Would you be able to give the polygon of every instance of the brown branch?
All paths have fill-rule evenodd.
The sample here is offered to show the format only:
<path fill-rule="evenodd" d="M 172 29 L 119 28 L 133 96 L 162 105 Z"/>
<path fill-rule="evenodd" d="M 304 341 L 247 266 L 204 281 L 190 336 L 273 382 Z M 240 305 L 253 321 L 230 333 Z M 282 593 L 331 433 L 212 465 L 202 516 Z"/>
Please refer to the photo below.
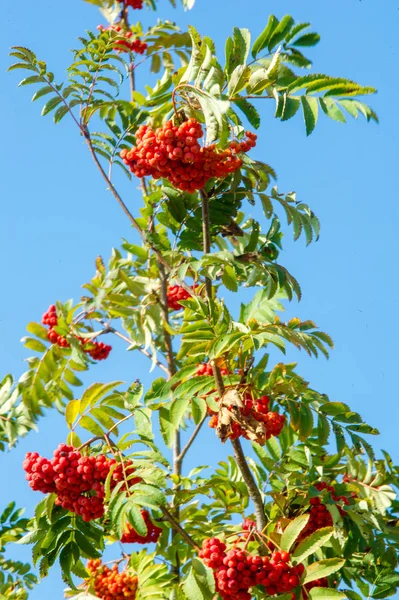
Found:
<path fill-rule="evenodd" d="M 87 143 L 89 150 L 94 162 L 103 178 L 106 182 L 111 192 L 121 208 L 130 221 L 135 230 L 138 232 L 143 242 L 151 248 L 157 257 L 159 263 L 163 265 L 168 272 L 170 271 L 170 267 L 163 257 L 160 251 L 151 244 L 148 239 L 146 234 L 142 229 L 137 221 L 130 211 L 125 203 L 119 194 L 104 170 L 95 152 L 89 132 L 87 128 L 82 126 L 82 131 Z"/>
<path fill-rule="evenodd" d="M 171 336 L 167 328 L 169 324 L 168 299 L 167 297 L 168 283 L 167 273 L 162 263 L 158 263 L 161 283 L 161 295 L 160 302 L 163 319 L 166 326 L 163 327 L 164 338 L 169 375 L 169 378 L 175 374 L 176 370 Z M 182 468 L 182 462 L 179 458 L 181 451 L 181 435 L 180 428 L 176 428 L 173 446 L 173 473 L 179 477 L 181 476 Z M 178 531 L 187 540 L 187 535 L 178 523 L 181 509 L 177 506 L 173 508 L 174 516 L 168 513 L 170 523 L 173 518 L 174 526 L 174 530 L 172 530 L 172 545 Z M 180 560 L 178 551 L 175 553 L 176 564 L 172 566 L 172 573 L 179 582 L 180 578 Z M 179 485 L 174 485 L 175 490 L 179 490 Z"/>
<path fill-rule="evenodd" d="M 246 459 L 239 438 L 231 441 L 233 447 L 235 458 L 244 480 L 247 486 L 249 494 L 254 504 L 256 517 L 257 529 L 261 531 L 265 529 L 267 522 L 264 507 L 264 502 L 260 491 L 257 485 Z"/>
<path fill-rule="evenodd" d="M 252 474 L 242 449 L 241 442 L 237 439 L 232 441 L 232 444 L 236 460 L 249 493 L 255 507 L 257 527 L 261 532 L 265 528 L 267 523 L 264 508 L 264 504 L 261 493 Z M 204 254 L 210 253 L 211 245 L 209 215 L 209 207 L 208 196 L 204 190 L 200 190 L 200 195 L 202 203 L 203 233 L 203 248 Z M 224 383 L 219 369 L 214 362 L 212 366 L 218 393 L 220 400 L 223 396 L 225 391 Z M 206 291 L 210 304 L 212 301 L 213 294 L 212 289 L 212 283 L 210 279 L 206 277 L 205 281 L 206 285 Z"/>
<path fill-rule="evenodd" d="M 173 529 L 181 535 L 190 546 L 198 552 L 201 551 L 199 547 L 191 537 L 181 526 L 168 509 L 164 507 L 160 507 L 161 510 L 166 520 L 171 524 Z"/>
<path fill-rule="evenodd" d="M 135 89 L 135 66 L 133 61 L 131 58 L 131 61 L 129 65 L 129 78 L 130 82 L 131 100 L 133 101 L 134 96 L 133 96 Z"/>
<path fill-rule="evenodd" d="M 168 298 L 167 299 L 168 283 L 167 274 L 165 270 L 163 263 L 159 264 L 159 269 L 161 284 L 161 295 L 160 302 L 162 313 L 163 319 L 166 325 L 169 325 Z M 176 371 L 175 367 L 173 350 L 172 343 L 172 339 L 170 334 L 168 330 L 164 326 L 164 337 L 166 350 L 166 354 L 169 372 L 170 377 L 174 375 Z"/>
<path fill-rule="evenodd" d="M 176 459 L 180 464 L 195 440 L 201 429 L 207 417 L 206 415 L 197 425 L 191 436 L 184 447 L 181 451 L 179 455 Z"/>

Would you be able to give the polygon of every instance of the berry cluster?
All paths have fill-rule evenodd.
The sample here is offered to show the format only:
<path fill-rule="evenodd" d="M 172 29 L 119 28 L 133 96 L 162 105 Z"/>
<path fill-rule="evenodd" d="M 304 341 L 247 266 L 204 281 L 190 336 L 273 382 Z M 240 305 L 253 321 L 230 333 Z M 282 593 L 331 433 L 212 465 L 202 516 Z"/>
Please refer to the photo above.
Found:
<path fill-rule="evenodd" d="M 34 491 L 57 494 L 56 504 L 61 506 L 66 510 L 80 515 L 85 522 L 102 517 L 104 513 L 104 483 L 112 468 L 111 485 L 112 489 L 127 476 L 133 475 L 134 470 L 129 460 L 123 465 L 103 455 L 93 456 L 83 456 L 79 451 L 68 445 L 60 444 L 54 452 L 51 460 L 41 456 L 37 452 L 27 453 L 23 465 L 30 486 Z M 130 478 L 129 486 L 139 482 L 141 478 Z"/>
<path fill-rule="evenodd" d="M 303 564 L 292 568 L 289 564 L 290 556 L 289 552 L 275 551 L 269 556 L 253 555 L 243 550 L 233 549 L 226 552 L 226 545 L 217 538 L 211 538 L 203 541 L 202 548 L 199 555 L 207 566 L 213 569 L 218 592 L 224 600 L 234 599 L 239 600 L 251 600 L 249 589 L 255 586 L 263 586 L 267 594 L 271 596 L 292 591 L 300 582 L 300 578 L 304 571 Z"/>
<path fill-rule="evenodd" d="M 242 539 L 247 539 L 253 535 L 253 534 L 256 530 L 256 524 L 253 520 L 249 519 L 245 519 L 242 525 L 242 530 L 244 531 L 240 534 Z"/>
<path fill-rule="evenodd" d="M 89 345 L 83 350 L 90 355 L 92 359 L 97 360 L 102 360 L 107 359 L 113 347 L 102 342 L 89 342 Z"/>
<path fill-rule="evenodd" d="M 155 543 L 157 542 L 162 532 L 162 529 L 153 524 L 150 518 L 150 516 L 147 510 L 141 510 L 141 513 L 144 519 L 147 529 L 147 534 L 144 536 L 139 535 L 129 523 L 126 531 L 123 535 L 121 539 L 121 543 L 136 543 L 140 544 Z"/>
<path fill-rule="evenodd" d="M 47 336 L 49 340 L 52 344 L 56 344 L 62 347 L 69 347 L 70 345 L 66 338 L 60 335 L 52 328 L 58 325 L 58 318 L 56 312 L 56 305 L 51 305 L 47 311 L 42 317 L 42 323 L 49 326 Z"/>
<path fill-rule="evenodd" d="M 266 439 L 270 439 L 270 437 L 280 435 L 285 423 L 285 416 L 275 412 L 269 411 L 270 397 L 264 396 L 254 401 L 250 393 L 246 393 L 243 398 L 244 407 L 240 409 L 241 414 L 246 417 L 251 416 L 256 420 L 264 424 L 266 432 Z M 236 439 L 241 436 L 248 439 L 245 429 L 237 422 L 233 422 L 231 428 L 230 439 Z M 216 429 L 218 427 L 219 419 L 217 414 L 214 414 L 209 422 L 209 426 Z"/>
<path fill-rule="evenodd" d="M 133 576 L 126 570 L 119 573 L 118 566 L 115 564 L 112 569 L 106 566 L 101 564 L 101 559 L 89 560 L 87 564 L 87 569 L 92 576 L 94 590 L 97 597 L 103 600 L 134 600 L 136 596 L 138 585 L 138 580 L 137 576 Z"/>
<path fill-rule="evenodd" d="M 198 364 L 196 372 L 196 376 L 213 376 L 213 370 L 212 365 L 208 362 L 204 363 Z M 229 375 L 230 373 L 228 369 L 223 367 L 219 369 L 222 376 Z"/>
<path fill-rule="evenodd" d="M 122 0 L 124 4 L 126 7 L 130 7 L 134 9 L 142 9 L 143 7 L 143 0 Z"/>
<path fill-rule="evenodd" d="M 224 150 L 217 149 L 215 145 L 200 146 L 198 139 L 203 137 L 203 130 L 201 124 L 193 117 L 178 126 L 174 126 L 170 120 L 154 131 L 150 126 L 144 125 L 140 126 L 136 133 L 136 145 L 130 150 L 123 149 L 120 154 L 124 162 L 137 177 L 151 176 L 155 179 L 164 178 L 168 179 L 172 185 L 181 190 L 192 193 L 205 185 L 210 178 L 224 178 L 230 173 L 237 171 L 242 165 L 241 159 L 236 155 L 255 146 L 256 140 L 256 135 L 246 131 L 247 138 L 242 142 L 232 142 L 229 147 Z"/>
<path fill-rule="evenodd" d="M 58 323 L 58 319 L 55 305 L 51 305 L 46 313 L 45 312 L 42 318 L 42 323 L 49 326 L 47 337 L 52 344 L 56 344 L 62 347 L 70 347 L 70 344 L 66 338 L 59 334 L 54 329 Z M 78 336 L 73 336 L 82 344 L 84 352 L 90 355 L 95 360 L 102 360 L 107 359 L 113 347 L 102 342 L 98 342 L 91 340 L 87 340 Z"/>
<path fill-rule="evenodd" d="M 115 39 L 113 46 L 113 49 L 118 52 L 133 52 L 137 54 L 142 54 L 146 51 L 147 47 L 146 43 L 141 41 L 139 38 L 131 39 L 133 35 L 132 31 L 127 30 L 123 29 L 120 25 L 111 25 L 107 27 L 100 25 L 96 28 L 101 32 L 108 31 L 112 31 L 116 32 L 117 36 Z"/>
<path fill-rule="evenodd" d="M 333 525 L 332 517 L 326 506 L 324 505 L 319 497 L 310 498 L 311 507 L 309 512 L 310 518 L 305 528 L 301 534 L 300 539 L 303 539 L 317 530 L 324 527 L 328 527 Z M 325 482 L 319 482 L 314 485 L 318 491 L 328 490 L 334 502 L 341 502 L 346 506 L 351 503 L 349 498 L 345 496 L 337 496 L 334 487 L 329 485 Z M 338 505 L 338 509 L 341 515 L 345 514 L 344 509 Z"/>
<path fill-rule="evenodd" d="M 190 293 L 186 291 L 183 287 L 176 285 L 172 286 L 168 286 L 167 295 L 168 308 L 175 311 L 179 310 L 183 308 L 180 301 L 189 299 L 191 297 Z"/>

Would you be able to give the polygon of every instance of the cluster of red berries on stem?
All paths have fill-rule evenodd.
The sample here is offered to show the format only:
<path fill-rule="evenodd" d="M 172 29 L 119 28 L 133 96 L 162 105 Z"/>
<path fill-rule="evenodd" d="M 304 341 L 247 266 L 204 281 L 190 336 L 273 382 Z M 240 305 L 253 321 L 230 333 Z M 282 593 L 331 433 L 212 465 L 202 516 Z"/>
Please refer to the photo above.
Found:
<path fill-rule="evenodd" d="M 300 539 L 303 539 L 317 530 L 324 527 L 328 527 L 333 525 L 333 520 L 331 515 L 326 506 L 321 501 L 320 497 L 314 497 L 309 500 L 311 505 L 309 513 L 310 517 L 308 522 L 301 534 Z M 334 486 L 329 486 L 326 482 L 319 482 L 314 485 L 318 491 L 328 490 L 334 502 L 339 502 L 346 506 L 348 506 L 351 502 L 349 498 L 345 496 L 340 496 L 336 495 Z M 341 516 L 345 514 L 345 510 L 341 507 L 337 506 Z"/>
<path fill-rule="evenodd" d="M 59 334 L 54 329 L 58 323 L 58 319 L 55 305 L 51 305 L 42 318 L 42 323 L 49 326 L 47 336 L 50 342 L 66 348 L 70 347 L 70 344 L 66 338 Z M 84 352 L 88 354 L 94 360 L 102 360 L 107 359 L 113 347 L 104 343 L 82 338 L 78 336 L 74 337 L 82 344 Z"/>
<path fill-rule="evenodd" d="M 104 484 L 112 468 L 111 483 L 111 489 L 126 478 L 127 480 L 126 486 L 130 486 L 140 482 L 140 478 L 130 478 L 134 471 L 130 461 L 126 461 L 123 465 L 103 455 L 93 456 L 83 456 L 78 450 L 65 444 L 60 444 L 54 452 L 51 460 L 41 456 L 37 452 L 27 453 L 23 465 L 30 487 L 35 491 L 39 491 L 46 494 L 54 492 L 57 496 L 55 503 L 67 510 L 81 516 L 85 522 L 100 518 L 104 515 Z"/>
<path fill-rule="evenodd" d="M 150 516 L 147 510 L 141 510 L 141 513 L 146 525 L 147 529 L 147 534 L 144 536 L 139 535 L 132 526 L 128 523 L 127 529 L 123 535 L 121 539 L 121 543 L 136 543 L 141 544 L 156 543 L 158 540 L 162 532 L 162 529 L 153 524 L 150 518 Z"/>
<path fill-rule="evenodd" d="M 143 0 L 122 0 L 125 6 L 126 7 L 130 7 L 134 9 L 142 9 L 143 7 Z"/>
<path fill-rule="evenodd" d="M 270 397 L 264 396 L 254 400 L 251 393 L 245 393 L 243 399 L 244 406 L 240 410 L 243 416 L 248 416 L 250 415 L 258 421 L 264 424 L 266 432 L 266 439 L 270 439 L 270 437 L 280 435 L 285 423 L 285 416 L 269 410 Z M 236 439 L 241 436 L 247 439 L 247 434 L 244 428 L 238 422 L 232 422 L 232 430 L 230 434 L 230 439 Z M 213 414 L 208 425 L 212 428 L 217 428 L 219 420 L 217 414 Z"/>
<path fill-rule="evenodd" d="M 201 146 L 197 140 L 203 136 L 203 130 L 201 125 L 195 118 L 191 118 L 176 127 L 170 120 L 154 131 L 150 126 L 144 125 L 140 126 L 136 133 L 136 145 L 130 150 L 123 149 L 120 154 L 124 162 L 137 177 L 151 176 L 155 179 L 167 178 L 174 187 L 191 193 L 204 187 L 208 180 L 215 178 L 224 178 L 230 173 L 237 171 L 242 166 L 242 160 L 236 155 L 255 146 L 257 136 L 250 132 L 246 132 L 246 139 L 242 142 L 233 141 L 225 150 L 218 149 L 215 145 Z"/>
<path fill-rule="evenodd" d="M 117 34 L 113 45 L 113 49 L 118 52 L 133 52 L 137 54 L 144 54 L 147 48 L 147 44 L 143 42 L 138 38 L 132 39 L 133 35 L 132 31 L 123 29 L 120 25 L 111 25 L 107 27 L 100 25 L 97 28 L 101 33 L 105 31 L 113 31 Z"/>
<path fill-rule="evenodd" d="M 202 363 L 197 365 L 196 374 L 196 376 L 213 376 L 213 370 L 212 365 L 208 362 L 206 363 Z M 221 375 L 224 376 L 229 375 L 230 373 L 228 369 L 224 367 L 220 368 L 219 368 Z"/>
<path fill-rule="evenodd" d="M 134 600 L 136 596 L 138 585 L 138 577 L 132 575 L 126 570 L 120 572 L 116 563 L 112 569 L 102 564 L 100 559 L 89 560 L 87 564 L 87 569 L 92 577 L 92 582 L 96 596 L 102 600 Z"/>
<path fill-rule="evenodd" d="M 227 551 L 226 545 L 218 538 L 211 538 L 203 541 L 202 548 L 199 555 L 207 566 L 213 568 L 217 590 L 224 600 L 234 599 L 239 600 L 251 600 L 249 589 L 255 586 L 263 586 L 269 596 L 290 592 L 300 584 L 300 578 L 304 571 L 304 565 L 290 566 L 290 553 L 281 551 L 275 551 L 269 556 L 254 555 L 244 550 L 234 549 Z"/>
<path fill-rule="evenodd" d="M 180 286 L 175 285 L 173 286 L 169 286 L 167 292 L 167 296 L 168 308 L 175 311 L 182 309 L 183 307 L 180 302 L 191 298 L 191 294 L 187 290 Z"/>

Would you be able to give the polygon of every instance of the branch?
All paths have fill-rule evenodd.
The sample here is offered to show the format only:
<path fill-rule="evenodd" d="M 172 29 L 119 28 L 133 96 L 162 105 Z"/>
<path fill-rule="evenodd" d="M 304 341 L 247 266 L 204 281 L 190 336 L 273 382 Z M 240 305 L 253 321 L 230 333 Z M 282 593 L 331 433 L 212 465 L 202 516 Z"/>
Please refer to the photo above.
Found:
<path fill-rule="evenodd" d="M 203 425 L 207 417 L 206 415 L 202 420 L 196 427 L 191 436 L 182 450 L 176 460 L 180 463 L 181 463 L 190 448 L 195 440 Z"/>
<path fill-rule="evenodd" d="M 231 441 L 233 447 L 235 458 L 244 480 L 247 486 L 249 494 L 254 504 L 256 518 L 257 528 L 260 532 L 265 529 L 267 522 L 264 507 L 264 502 L 260 491 L 257 485 L 246 459 L 239 438 Z"/>
<path fill-rule="evenodd" d="M 201 551 L 199 547 L 191 537 L 181 526 L 176 520 L 170 512 L 164 507 L 160 507 L 161 510 L 165 518 L 172 526 L 172 528 L 182 536 L 190 546 L 198 552 Z"/>
<path fill-rule="evenodd" d="M 154 362 L 154 356 L 144 348 L 138 346 L 135 348 L 157 365 L 161 369 L 167 374 L 169 375 L 169 369 L 162 363 L 158 360 L 156 358 Z M 114 334 L 125 341 L 130 345 L 134 345 L 135 343 L 134 341 L 120 332 L 114 329 L 113 327 L 106 325 L 107 331 L 108 331 Z"/>
<path fill-rule="evenodd" d="M 165 323 L 169 324 L 168 300 L 167 295 L 168 285 L 167 274 L 163 264 L 159 263 L 159 268 L 161 283 L 161 297 L 160 302 L 163 318 Z M 166 349 L 166 354 L 169 372 L 170 377 L 174 375 L 176 371 L 172 343 L 172 339 L 169 332 L 164 326 L 164 337 Z"/>
<path fill-rule="evenodd" d="M 247 487 L 250 496 L 254 504 L 257 524 L 257 529 L 261 531 L 265 528 L 267 523 L 264 508 L 263 498 L 249 467 L 242 449 L 241 442 L 237 439 L 232 441 L 232 445 L 237 463 Z M 205 254 L 210 254 L 211 246 L 208 196 L 204 190 L 200 190 L 200 195 L 202 203 L 203 233 L 203 250 Z M 212 365 L 217 389 L 220 399 L 223 397 L 225 390 L 224 383 L 219 369 L 215 363 Z M 212 283 L 210 279 L 206 277 L 205 281 L 207 294 L 209 302 L 212 302 Z"/>
<path fill-rule="evenodd" d="M 168 283 L 167 273 L 162 263 L 158 262 L 161 285 L 161 295 L 160 302 L 163 319 L 165 324 L 169 325 L 168 299 L 167 297 Z M 181 435 L 180 428 L 177 428 L 174 435 L 173 452 L 173 473 L 179 477 L 181 476 L 182 468 L 182 462 L 179 458 L 181 453 Z M 165 325 L 163 329 L 167 360 L 168 364 L 169 378 L 175 374 L 176 370 L 171 336 Z M 176 529 L 192 546 L 192 540 L 180 526 L 177 521 L 180 516 L 180 508 L 177 506 L 173 508 L 175 517 L 168 512 L 169 522 L 173 524 L 175 531 L 172 531 L 172 545 L 176 536 Z M 177 550 L 175 556 L 176 564 L 172 566 L 172 572 L 178 581 L 180 581 L 180 558 Z M 178 490 L 180 486 L 174 484 L 174 490 Z"/>
<path fill-rule="evenodd" d="M 77 448 L 78 451 L 82 450 L 84 447 L 89 446 L 93 443 L 98 440 L 104 440 L 110 445 L 111 445 L 109 441 L 109 436 L 112 432 L 115 429 L 121 424 L 132 417 L 134 413 L 130 413 L 130 414 L 116 422 L 109 430 L 102 435 L 100 436 L 94 436 Z"/>
<path fill-rule="evenodd" d="M 159 250 L 150 243 L 145 232 L 144 232 L 135 218 L 129 210 L 104 170 L 99 160 L 93 147 L 89 131 L 86 126 L 81 126 L 82 132 L 86 140 L 89 150 L 94 162 L 103 178 L 106 182 L 111 192 L 136 231 L 138 232 L 143 242 L 151 248 L 157 257 L 158 261 L 166 268 L 169 273 L 170 267 L 163 257 Z"/>

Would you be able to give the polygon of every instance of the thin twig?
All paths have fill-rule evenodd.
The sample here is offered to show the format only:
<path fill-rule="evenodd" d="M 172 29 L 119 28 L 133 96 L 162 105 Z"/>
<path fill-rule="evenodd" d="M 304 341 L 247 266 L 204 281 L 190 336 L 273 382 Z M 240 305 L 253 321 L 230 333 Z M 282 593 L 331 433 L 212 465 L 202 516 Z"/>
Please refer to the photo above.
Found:
<path fill-rule="evenodd" d="M 138 346 L 135 348 L 148 358 L 167 374 L 169 374 L 169 369 L 162 363 L 158 359 L 154 359 L 153 355 L 144 348 Z M 107 330 L 126 342 L 131 346 L 136 343 L 131 339 L 115 329 L 113 327 L 107 326 Z"/>
<path fill-rule="evenodd" d="M 109 445 L 109 437 L 112 432 L 120 425 L 124 422 L 129 419 L 133 416 L 133 413 L 130 413 L 130 414 L 121 419 L 112 426 L 107 432 L 100 436 L 95 436 L 91 438 L 80 446 L 77 450 L 79 451 L 83 449 L 85 447 L 90 445 L 96 441 L 100 439 L 106 441 Z"/>
<path fill-rule="evenodd" d="M 179 455 L 176 459 L 177 461 L 181 463 L 190 448 L 195 440 L 203 425 L 207 417 L 207 414 L 198 424 L 184 447 L 181 451 Z"/>
<path fill-rule="evenodd" d="M 111 192 L 121 208 L 130 221 L 133 227 L 139 234 L 144 243 L 151 247 L 158 260 L 165 268 L 169 273 L 170 267 L 163 257 L 160 251 L 151 244 L 148 239 L 145 232 L 144 232 L 135 218 L 132 214 L 112 183 L 108 177 L 101 164 L 93 147 L 92 141 L 87 127 L 83 127 L 82 131 L 87 143 L 89 150 L 94 162 L 103 178 L 106 182 Z"/>
<path fill-rule="evenodd" d="M 198 552 L 200 549 L 199 547 L 191 537 L 181 526 L 168 509 L 164 507 L 160 507 L 163 514 L 166 520 L 172 525 L 173 529 L 177 532 L 186 540 L 188 544 Z"/>

